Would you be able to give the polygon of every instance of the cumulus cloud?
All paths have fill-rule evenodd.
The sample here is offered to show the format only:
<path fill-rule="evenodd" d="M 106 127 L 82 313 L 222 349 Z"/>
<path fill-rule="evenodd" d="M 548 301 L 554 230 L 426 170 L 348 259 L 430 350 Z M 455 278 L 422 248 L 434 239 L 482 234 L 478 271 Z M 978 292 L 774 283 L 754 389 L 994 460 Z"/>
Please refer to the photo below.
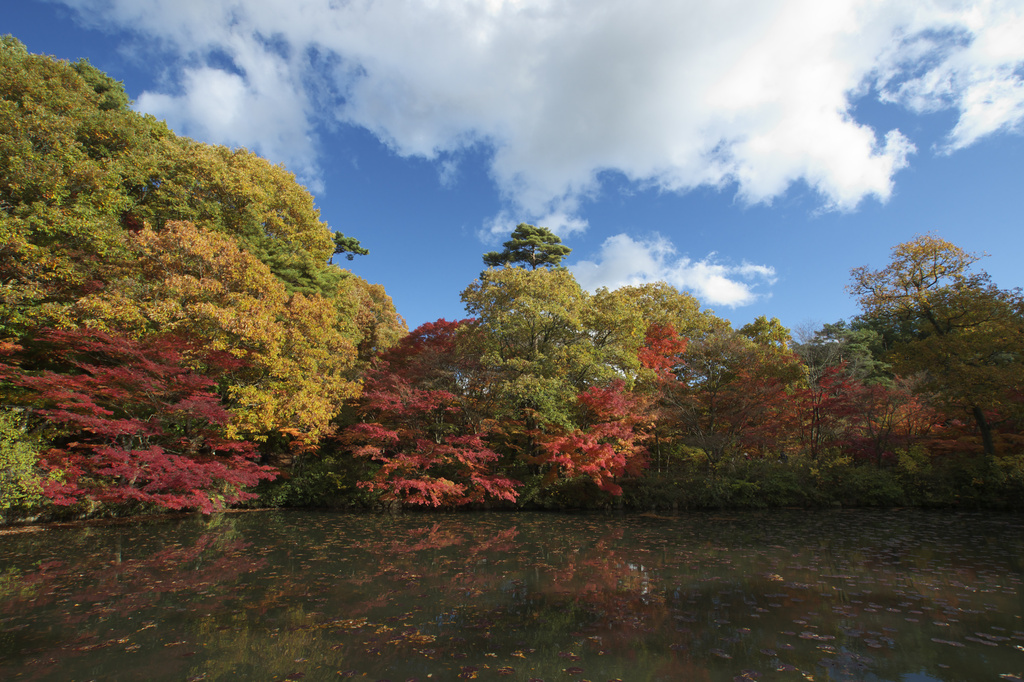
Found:
<path fill-rule="evenodd" d="M 565 231 L 579 230 L 578 205 L 601 191 L 600 173 L 614 170 L 638 185 L 682 192 L 699 186 L 732 187 L 745 203 L 769 202 L 800 181 L 819 193 L 824 207 L 848 211 L 867 197 L 889 198 L 896 172 L 907 165 L 916 145 L 900 130 L 876 130 L 856 118 L 852 104 L 862 96 L 876 96 L 918 112 L 951 109 L 959 114 L 945 147 L 952 152 L 993 133 L 1019 130 L 1024 120 L 1024 9 L 1017 0 L 724 0 L 720 2 L 645 0 L 438 0 L 410 3 L 397 0 L 145 0 L 63 0 L 80 11 L 83 21 L 120 26 L 178 59 L 169 65 L 167 91 L 143 94 L 138 106 L 208 140 L 249 146 L 312 173 L 316 163 L 315 129 L 328 119 L 366 128 L 399 154 L 438 160 L 442 180 L 461 149 L 483 144 L 492 150 L 490 173 L 512 212 L 540 221 L 549 215 L 561 220 Z"/>
<path fill-rule="evenodd" d="M 758 286 L 774 284 L 777 276 L 773 267 L 744 262 L 736 266 L 718 262 L 714 253 L 696 261 L 684 256 L 678 257 L 675 247 L 666 239 L 658 235 L 646 240 L 635 240 L 624 233 L 605 239 L 596 261 L 581 261 L 568 267 L 581 285 L 590 292 L 602 287 L 614 289 L 624 286 L 664 281 L 679 289 L 688 291 L 706 304 L 736 307 L 750 304 L 762 295 L 757 291 Z"/>

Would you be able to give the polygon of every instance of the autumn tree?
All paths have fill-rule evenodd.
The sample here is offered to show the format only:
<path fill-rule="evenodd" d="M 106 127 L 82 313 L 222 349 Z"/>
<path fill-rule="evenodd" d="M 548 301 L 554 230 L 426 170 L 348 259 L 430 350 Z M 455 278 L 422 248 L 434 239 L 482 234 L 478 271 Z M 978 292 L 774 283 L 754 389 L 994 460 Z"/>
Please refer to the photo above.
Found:
<path fill-rule="evenodd" d="M 542 445 L 552 435 L 563 436 L 589 427 L 581 420 L 580 399 L 590 388 L 605 389 L 619 381 L 629 391 L 640 368 L 638 353 L 644 342 L 645 323 L 638 310 L 622 297 L 603 290 L 592 295 L 583 290 L 567 270 L 508 268 L 487 271 L 462 294 L 467 311 L 476 318 L 481 336 L 483 367 L 492 375 L 492 394 L 496 396 L 495 417 L 502 425 L 503 448 L 530 463 L 537 472 L 554 473 L 575 471 L 552 458 L 552 451 Z"/>
<path fill-rule="evenodd" d="M 365 253 L 356 238 L 334 233 L 321 218 L 312 196 L 290 172 L 248 151 L 203 144 L 173 134 L 165 124 L 130 110 L 121 84 L 84 62 L 71 65 L 48 57 L 29 54 L 25 46 L 8 36 L 0 41 L 0 223 L 0 332 L 16 336 L 34 325 L 64 325 L 65 306 L 105 285 L 109 262 L 125 261 L 125 235 L 141 231 L 147 224 L 159 233 L 167 223 L 185 221 L 232 239 L 267 266 L 289 293 L 327 297 L 354 315 L 360 308 L 345 299 L 361 286 L 353 274 L 329 263 L 333 255 Z"/>
<path fill-rule="evenodd" d="M 856 441 L 847 445 L 849 450 L 881 466 L 886 459 L 895 460 L 899 451 L 904 451 L 921 442 L 929 435 L 937 421 L 935 411 L 929 404 L 926 396 L 922 396 L 916 385 L 920 377 L 896 377 L 893 382 L 858 385 L 852 393 L 850 404 L 860 432 Z"/>
<path fill-rule="evenodd" d="M 540 454 L 526 459 L 532 463 L 546 465 L 548 482 L 561 478 L 569 479 L 579 477 L 589 479 L 599 488 L 614 495 L 620 495 L 623 488 L 615 481 L 622 477 L 639 475 L 646 466 L 648 450 L 645 444 L 652 416 L 648 411 L 649 405 L 643 396 L 626 390 L 624 381 L 619 380 L 606 385 L 591 386 L 576 396 L 576 412 L 571 429 L 557 429 L 541 438 Z"/>
<path fill-rule="evenodd" d="M 187 221 L 209 230 L 231 236 L 272 270 L 291 292 L 331 296 L 341 280 L 350 275 L 328 263 L 339 248 L 361 249 L 356 239 L 342 237 L 340 243 L 321 217 L 310 192 L 298 183 L 293 174 L 247 150 L 202 144 L 185 138 L 176 138 L 163 142 L 147 167 L 127 169 L 134 174 L 126 189 L 131 202 L 129 218 L 139 224 L 147 222 L 159 230 L 167 221 Z"/>
<path fill-rule="evenodd" d="M 210 427 L 223 438 L 259 440 L 271 455 L 283 440 L 298 439 L 309 446 L 333 430 L 333 420 L 361 391 L 360 374 L 373 356 L 397 342 L 407 329 L 384 290 L 330 263 L 334 256 L 366 253 L 357 238 L 335 233 L 322 221 L 311 194 L 287 171 L 246 150 L 206 145 L 176 135 L 163 123 L 131 111 L 123 85 L 83 61 L 73 64 L 30 53 L 18 40 L 0 38 L 0 343 L 18 343 L 25 349 L 18 372 L 32 377 L 45 370 L 62 377 L 81 374 L 53 337 L 48 358 L 39 343 L 41 329 L 54 328 L 69 332 L 85 327 L 143 346 L 162 338 L 188 338 L 238 362 L 217 375 L 215 393 L 228 418 Z"/>
<path fill-rule="evenodd" d="M 483 362 L 503 377 L 500 387 L 511 420 L 527 417 L 531 424 L 552 424 L 571 425 L 570 413 L 578 392 L 589 386 L 620 378 L 624 362 L 636 365 L 636 351 L 643 342 L 642 321 L 636 313 L 608 298 L 596 299 L 582 289 L 569 272 L 562 270 L 510 268 L 488 271 L 462 293 L 462 298 L 468 312 L 477 319 L 486 340 Z M 621 346 L 632 348 L 632 355 L 619 352 Z"/>
<path fill-rule="evenodd" d="M 729 322 L 715 315 L 713 311 L 706 308 L 702 309 L 699 302 L 692 294 L 680 291 L 668 283 L 662 281 L 621 287 L 613 292 L 638 312 L 647 325 L 656 325 L 663 328 L 671 326 L 681 338 L 700 338 L 707 334 L 730 327 Z"/>
<path fill-rule="evenodd" d="M 672 417 L 672 407 L 663 399 L 666 391 L 672 391 L 676 380 L 675 371 L 680 365 L 689 340 L 678 333 L 673 326 L 655 322 L 648 324 L 644 345 L 638 352 L 641 369 L 633 392 L 645 400 L 649 423 L 647 427 L 648 448 L 653 460 L 653 466 L 660 472 L 675 449 L 673 445 L 681 441 L 682 430 Z"/>
<path fill-rule="evenodd" d="M 792 340 L 790 330 L 782 325 L 777 318 L 768 319 L 764 316 L 759 316 L 753 322 L 743 326 L 737 332 L 739 336 L 749 339 L 753 344 L 752 348 L 761 373 L 776 378 L 782 385 L 790 385 L 803 379 L 804 374 L 799 358 L 791 349 Z"/>
<path fill-rule="evenodd" d="M 254 461 L 258 456 L 253 443 L 225 438 L 224 430 L 232 415 L 223 408 L 216 390 L 218 377 L 244 364 L 226 353 L 213 351 L 183 336 L 162 336 L 136 341 L 93 330 L 82 329 L 65 331 L 49 330 L 38 341 L 37 346 L 61 350 L 60 370 L 25 374 L 13 380 L 51 426 L 53 447 L 40 454 L 39 467 L 51 475 L 41 483 L 43 493 L 58 505 L 68 505 L 82 498 L 109 503 L 139 502 L 170 509 L 198 509 L 207 513 L 256 496 L 245 489 L 276 475 L 275 471 Z"/>
<path fill-rule="evenodd" d="M 850 290 L 858 297 L 866 319 L 881 332 L 888 345 L 887 359 L 901 375 L 923 374 L 922 389 L 935 392 L 950 410 L 961 411 L 975 423 L 985 454 L 995 453 L 994 425 L 1012 418 L 1019 409 L 1017 401 L 1022 392 L 1020 364 L 1024 355 L 1024 300 L 1018 290 L 1002 290 L 995 286 L 986 272 L 972 268 L 980 257 L 932 235 L 925 235 L 894 247 L 889 265 L 877 272 L 864 267 L 853 269 Z"/>
<path fill-rule="evenodd" d="M 287 429 L 314 442 L 327 433 L 345 402 L 358 396 L 357 345 L 363 334 L 371 335 L 379 323 L 367 319 L 364 331 L 357 327 L 358 312 L 339 309 L 339 302 L 349 301 L 362 308 L 361 293 L 334 299 L 315 294 L 290 293 L 268 267 L 229 238 L 186 223 L 171 223 L 159 232 L 146 228 L 128 238 L 131 258 L 108 271 L 109 282 L 100 291 L 80 298 L 67 312 L 77 323 L 138 338 L 171 332 L 203 339 L 209 348 L 246 361 L 221 379 L 233 418 L 227 426 L 228 434 L 263 440 L 270 433 Z"/>
<path fill-rule="evenodd" d="M 20 411 L 0 409 L 0 524 L 11 509 L 30 508 L 42 500 L 42 480 L 38 466 L 39 452 L 43 448 L 38 439 L 28 431 L 24 414 Z"/>
<path fill-rule="evenodd" d="M 60 306 L 80 294 L 105 259 L 123 252 L 121 216 L 132 202 L 124 193 L 122 168 L 128 149 L 151 144 L 170 133 L 165 126 L 128 110 L 123 92 L 117 83 L 100 77 L 90 65 L 74 65 L 29 53 L 23 44 L 8 36 L 0 38 L 0 284 L 0 334 L 16 336 L 39 322 L 52 323 L 59 314 Z"/>
<path fill-rule="evenodd" d="M 891 375 L 890 366 L 878 359 L 882 342 L 880 334 L 857 319 L 851 323 L 841 320 L 814 330 L 804 329 L 792 348 L 802 363 L 805 374 L 805 384 L 794 391 L 793 396 L 798 413 L 799 441 L 804 453 L 812 460 L 819 460 L 826 456 L 847 454 L 859 458 L 873 457 L 876 463 L 881 464 L 883 454 L 893 454 L 891 434 L 895 431 L 902 405 L 909 405 L 905 388 L 910 382 Z"/>
<path fill-rule="evenodd" d="M 713 468 L 724 459 L 740 454 L 745 451 L 758 453 L 779 452 L 793 428 L 792 404 L 788 390 L 799 374 L 799 365 L 791 355 L 773 347 L 762 347 L 744 335 L 728 328 L 689 341 L 679 363 L 671 370 L 675 380 L 663 383 L 661 397 L 665 418 L 676 424 L 685 442 L 703 451 Z"/>
<path fill-rule="evenodd" d="M 794 391 L 793 400 L 795 406 L 798 441 L 804 454 L 813 461 L 820 461 L 830 454 L 835 454 L 845 446 L 849 447 L 852 439 L 857 430 L 857 424 L 854 416 L 857 412 L 855 395 L 862 395 L 863 384 L 847 374 L 843 364 L 815 368 L 808 376 L 807 385 Z"/>
<path fill-rule="evenodd" d="M 382 494 L 384 499 L 425 506 L 446 507 L 494 500 L 515 501 L 518 483 L 496 472 L 500 458 L 487 441 L 496 424 L 492 419 L 481 419 L 476 400 L 482 399 L 479 356 L 474 350 L 475 325 L 472 321 L 454 322 L 440 320 L 420 326 L 393 348 L 380 355 L 374 367 L 367 373 L 365 388 L 357 409 L 359 420 L 342 434 L 354 457 L 371 459 L 379 464 L 371 479 L 359 485 Z"/>
<path fill-rule="evenodd" d="M 519 264 L 528 265 L 532 270 L 542 266 L 557 267 L 563 258 L 570 253 L 571 249 L 561 243 L 561 239 L 547 228 L 520 223 L 511 234 L 511 239 L 503 243 L 504 250 L 500 252 L 493 251 L 484 254 L 483 259 L 485 265 L 492 268 Z"/>
<path fill-rule="evenodd" d="M 352 277 L 345 282 L 347 286 L 345 300 L 349 307 L 344 309 L 343 316 L 354 314 L 354 323 L 358 333 L 358 356 L 361 366 L 366 366 L 376 353 L 383 352 L 397 344 L 408 332 L 406 321 L 397 311 L 391 298 L 381 284 L 371 284 L 362 278 Z"/>
<path fill-rule="evenodd" d="M 395 343 L 407 329 L 385 291 L 328 262 L 338 252 L 351 255 L 365 251 L 356 238 L 334 233 L 321 219 L 311 194 L 287 171 L 246 150 L 207 145 L 174 135 L 163 123 L 131 111 L 122 85 L 85 62 L 72 64 L 28 53 L 24 45 L 9 37 L 0 39 L 0 275 L 0 337 L 31 343 L 35 329 L 88 326 L 139 341 L 152 334 L 185 333 L 249 361 L 244 369 L 224 376 L 225 398 L 235 417 L 227 429 L 259 440 L 284 429 L 315 439 L 328 432 L 343 403 L 359 394 L 358 374 L 373 353 Z"/>

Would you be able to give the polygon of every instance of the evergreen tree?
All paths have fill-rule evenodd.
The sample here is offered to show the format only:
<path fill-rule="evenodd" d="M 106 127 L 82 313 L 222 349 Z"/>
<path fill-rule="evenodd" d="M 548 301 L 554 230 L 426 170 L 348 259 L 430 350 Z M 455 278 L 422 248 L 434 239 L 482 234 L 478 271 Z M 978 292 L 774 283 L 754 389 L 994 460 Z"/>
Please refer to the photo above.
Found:
<path fill-rule="evenodd" d="M 532 270 L 540 266 L 558 267 L 562 259 L 570 253 L 571 249 L 561 243 L 561 239 L 547 228 L 520 223 L 513 232 L 509 241 L 504 242 L 504 252 L 493 251 L 484 254 L 483 259 L 486 266 L 491 267 L 506 266 L 517 263 L 528 264 Z"/>

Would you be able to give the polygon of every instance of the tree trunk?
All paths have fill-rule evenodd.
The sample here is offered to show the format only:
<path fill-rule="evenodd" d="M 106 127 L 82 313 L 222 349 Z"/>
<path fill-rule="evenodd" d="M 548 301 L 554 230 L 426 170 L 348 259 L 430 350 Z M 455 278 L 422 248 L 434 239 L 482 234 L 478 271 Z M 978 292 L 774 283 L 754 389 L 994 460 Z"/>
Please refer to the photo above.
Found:
<path fill-rule="evenodd" d="M 991 427 L 986 418 L 982 409 L 975 405 L 972 409 L 973 415 L 982 437 L 983 448 L 986 455 L 994 455 L 994 445 L 992 435 Z"/>

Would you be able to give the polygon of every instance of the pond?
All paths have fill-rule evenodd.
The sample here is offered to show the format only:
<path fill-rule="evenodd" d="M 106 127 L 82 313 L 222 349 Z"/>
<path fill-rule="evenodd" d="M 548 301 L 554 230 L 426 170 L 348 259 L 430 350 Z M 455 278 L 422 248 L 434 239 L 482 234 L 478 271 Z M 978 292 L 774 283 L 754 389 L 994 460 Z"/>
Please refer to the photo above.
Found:
<path fill-rule="evenodd" d="M 409 514 L 393 517 L 306 512 L 258 512 L 161 520 L 144 524 L 86 525 L 0 535 L 0 680 L 419 680 L 595 681 L 712 680 L 1018 680 L 1024 678 L 1024 516 L 987 514 L 840 510 L 621 516 L 526 513 Z"/>

